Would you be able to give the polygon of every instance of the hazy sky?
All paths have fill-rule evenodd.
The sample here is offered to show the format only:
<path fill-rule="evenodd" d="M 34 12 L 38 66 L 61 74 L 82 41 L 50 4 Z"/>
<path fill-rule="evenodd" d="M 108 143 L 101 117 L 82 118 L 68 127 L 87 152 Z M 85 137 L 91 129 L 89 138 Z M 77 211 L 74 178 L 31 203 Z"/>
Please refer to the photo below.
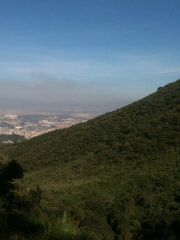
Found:
<path fill-rule="evenodd" d="M 159 87 L 180 78 L 180 0 L 174 0 L 70 0 L 0 0 L 0 97 L 57 102 L 68 99 L 81 102 L 96 102 L 117 101 L 125 103 L 139 99 L 155 91 Z"/>

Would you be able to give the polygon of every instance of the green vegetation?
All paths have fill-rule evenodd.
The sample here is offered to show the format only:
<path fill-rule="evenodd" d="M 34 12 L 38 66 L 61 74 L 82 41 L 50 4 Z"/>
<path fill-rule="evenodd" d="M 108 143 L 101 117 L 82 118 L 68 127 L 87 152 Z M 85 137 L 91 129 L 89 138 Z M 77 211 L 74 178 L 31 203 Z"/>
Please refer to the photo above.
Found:
<path fill-rule="evenodd" d="M 15 145 L 18 141 L 19 142 L 27 140 L 22 136 L 15 134 L 10 135 L 0 134 L 0 148 L 2 148 L 4 144 L 15 143 Z"/>
<path fill-rule="evenodd" d="M 10 159 L 14 159 L 24 168 L 24 184 L 33 189 L 38 184 L 42 190 L 41 215 L 46 210 L 44 220 L 52 215 L 57 216 L 62 220 L 65 212 L 68 218 L 68 224 L 82 234 L 86 234 L 86 239 L 120 239 L 124 240 L 143 239 L 179 239 L 180 233 L 180 145 L 180 80 L 158 89 L 159 90 L 145 98 L 123 108 L 96 118 L 87 122 L 75 125 L 67 129 L 54 131 L 12 146 L 8 146 L 2 150 L 4 154 L 8 154 Z"/>
<path fill-rule="evenodd" d="M 23 182 L 16 179 L 22 179 L 23 175 L 23 170 L 21 166 L 13 160 L 12 161 L 8 161 L 6 156 L 0 154 L 0 239 L 5 240 L 12 239 L 10 240 L 21 239 L 23 240 L 28 239 L 43 239 L 47 240 L 56 239 L 61 239 L 65 240 L 70 239 L 83 239 L 93 239 L 90 235 L 84 234 L 80 232 L 68 222 L 69 218 L 65 210 L 62 216 L 52 213 L 53 212 L 47 214 L 47 210 L 46 210 L 40 206 L 41 196 L 41 190 L 38 185 L 32 189 L 28 188 Z"/>

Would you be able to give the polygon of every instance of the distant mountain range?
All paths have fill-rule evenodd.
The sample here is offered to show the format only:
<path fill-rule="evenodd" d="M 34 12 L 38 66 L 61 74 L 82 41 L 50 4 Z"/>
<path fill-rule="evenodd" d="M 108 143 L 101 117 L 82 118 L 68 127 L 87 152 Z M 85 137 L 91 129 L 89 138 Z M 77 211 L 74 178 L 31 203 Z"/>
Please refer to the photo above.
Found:
<path fill-rule="evenodd" d="M 22 110 L 47 111 L 45 112 L 52 111 L 91 111 L 96 112 L 94 111 L 104 112 L 111 111 L 118 108 L 120 104 L 122 107 L 128 103 L 122 102 L 121 103 L 117 102 L 95 103 L 80 103 L 69 100 L 65 100 L 59 103 L 53 102 L 46 102 L 30 101 L 18 99 L 10 99 L 0 98 L 0 109 L 9 110 Z"/>

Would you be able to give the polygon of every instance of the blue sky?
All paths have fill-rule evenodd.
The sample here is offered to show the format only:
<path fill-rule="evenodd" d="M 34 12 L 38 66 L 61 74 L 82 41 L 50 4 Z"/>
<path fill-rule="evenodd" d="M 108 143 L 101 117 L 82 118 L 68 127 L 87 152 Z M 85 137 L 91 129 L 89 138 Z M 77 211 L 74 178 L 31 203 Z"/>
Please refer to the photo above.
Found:
<path fill-rule="evenodd" d="M 1 88 L 0 93 L 2 97 L 41 101 L 58 102 L 69 100 L 80 102 L 119 102 L 120 107 L 128 103 L 141 98 L 157 90 L 156 89 L 180 78 L 180 0 L 174 0 L 104 0 L 0 0 L 0 80 Z"/>

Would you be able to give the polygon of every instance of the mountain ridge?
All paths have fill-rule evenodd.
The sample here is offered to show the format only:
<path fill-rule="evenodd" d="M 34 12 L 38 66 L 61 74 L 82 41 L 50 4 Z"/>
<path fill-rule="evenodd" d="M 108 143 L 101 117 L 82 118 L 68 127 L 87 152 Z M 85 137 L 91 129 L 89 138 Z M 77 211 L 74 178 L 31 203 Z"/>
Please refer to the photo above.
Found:
<path fill-rule="evenodd" d="M 168 118 L 171 123 L 173 116 L 177 111 L 177 116 L 174 116 L 174 121 L 178 121 L 179 117 L 180 101 L 179 93 L 180 89 L 180 80 L 177 80 L 176 82 L 169 84 L 146 97 L 127 106 L 122 108 L 95 118 L 85 123 L 78 124 L 67 129 L 57 130 L 33 139 L 14 148 L 14 151 L 19 153 L 17 159 L 20 159 L 21 151 L 23 146 L 27 147 L 26 151 L 30 150 L 31 154 L 27 154 L 33 158 L 33 143 L 35 144 L 38 155 L 35 156 L 36 162 L 50 157 L 52 161 L 59 157 L 65 161 L 75 158 L 76 155 L 84 155 L 90 151 L 95 153 L 98 157 L 97 151 L 102 152 L 106 149 L 111 148 L 118 152 L 118 156 L 122 156 L 124 150 L 128 156 L 137 151 L 139 144 L 146 145 L 145 150 L 142 146 L 140 151 L 147 151 L 148 148 L 146 142 L 153 146 L 154 144 L 152 139 L 159 134 L 159 139 L 163 137 L 163 129 L 168 128 L 165 118 Z M 70 157 L 69 155 L 67 160 L 65 152 L 66 145 L 67 145 L 68 151 L 72 151 Z M 171 141 L 171 145 L 176 143 L 175 138 L 174 141 L 171 135 Z M 47 150 L 48 155 L 42 151 L 39 150 L 43 148 Z M 128 144 L 131 144 L 128 151 Z M 18 152 L 18 148 L 21 148 L 20 152 Z M 163 144 L 162 150 L 163 152 L 164 146 Z M 161 150 L 161 145 L 158 146 Z M 27 155 L 25 159 L 29 158 Z M 153 131 L 154 128 L 157 131 Z M 71 144 L 65 144 L 68 142 Z M 55 147 L 57 151 L 54 151 Z M 40 155 L 42 152 L 42 158 Z"/>

